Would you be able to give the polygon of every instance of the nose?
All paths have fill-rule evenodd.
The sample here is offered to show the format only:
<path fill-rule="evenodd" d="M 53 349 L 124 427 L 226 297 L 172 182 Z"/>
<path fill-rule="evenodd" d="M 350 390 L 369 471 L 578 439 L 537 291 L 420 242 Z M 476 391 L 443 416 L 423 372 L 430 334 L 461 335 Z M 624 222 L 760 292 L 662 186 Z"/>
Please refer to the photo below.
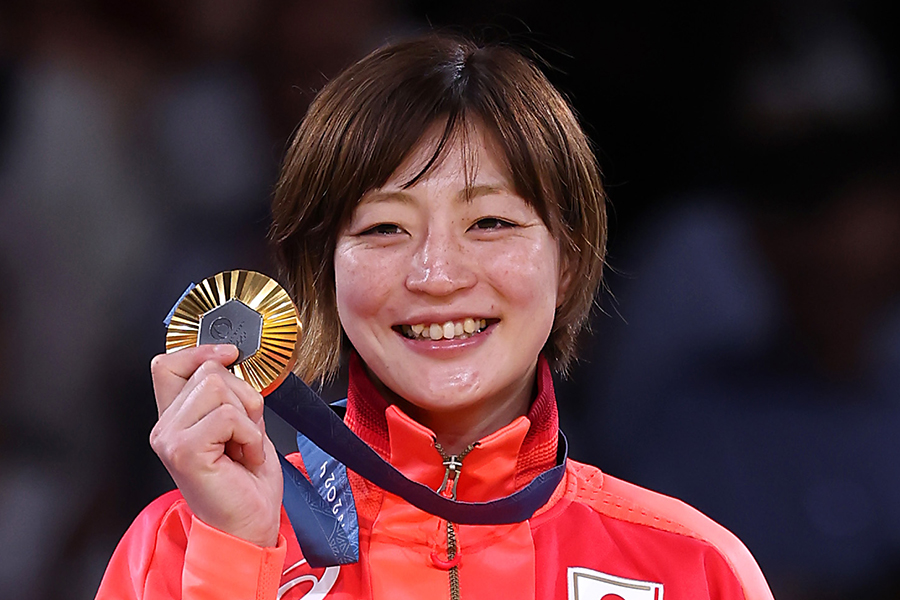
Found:
<path fill-rule="evenodd" d="M 447 296 L 457 291 L 471 287 L 475 284 L 477 276 L 472 266 L 473 259 L 460 240 L 456 239 L 450 234 L 430 231 L 416 249 L 406 281 L 406 285 L 409 290 L 434 296 Z"/>

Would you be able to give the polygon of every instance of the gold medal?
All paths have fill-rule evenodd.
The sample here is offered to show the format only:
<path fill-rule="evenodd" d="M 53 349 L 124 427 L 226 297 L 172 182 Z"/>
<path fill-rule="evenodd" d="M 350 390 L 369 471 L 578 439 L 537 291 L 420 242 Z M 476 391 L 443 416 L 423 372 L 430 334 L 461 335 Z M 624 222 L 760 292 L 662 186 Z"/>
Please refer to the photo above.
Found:
<path fill-rule="evenodd" d="M 206 279 L 186 292 L 168 319 L 166 338 L 166 353 L 207 343 L 230 343 L 238 347 L 239 357 L 229 369 L 264 395 L 276 387 L 288 376 L 296 361 L 296 348 L 302 329 L 297 311 L 286 291 L 274 280 L 255 271 L 234 270 L 221 273 Z"/>

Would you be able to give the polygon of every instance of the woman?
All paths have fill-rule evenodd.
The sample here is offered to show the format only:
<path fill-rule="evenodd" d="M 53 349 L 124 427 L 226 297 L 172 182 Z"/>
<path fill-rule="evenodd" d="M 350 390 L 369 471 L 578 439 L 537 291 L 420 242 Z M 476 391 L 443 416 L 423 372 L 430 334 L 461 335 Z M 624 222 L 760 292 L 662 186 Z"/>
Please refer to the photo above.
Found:
<path fill-rule="evenodd" d="M 306 380 L 328 377 L 336 369 L 342 343 L 352 350 L 346 423 L 369 445 L 411 479 L 465 502 L 482 502 L 509 495 L 552 466 L 557 456 L 557 415 L 550 370 L 564 373 L 599 286 L 605 238 L 604 198 L 595 159 L 571 110 L 533 63 L 506 47 L 482 47 L 454 38 L 432 36 L 380 48 L 333 80 L 315 100 L 294 138 L 273 203 L 273 238 L 304 325 L 299 364 Z M 152 370 L 160 417 L 150 441 L 180 488 L 150 504 L 125 536 L 110 564 L 98 597 L 189 598 L 647 598 L 771 598 L 764 580 L 748 552 L 731 534 L 687 506 L 601 474 L 600 470 L 570 461 L 553 497 L 527 521 L 504 525 L 455 525 L 424 512 L 349 473 L 359 524 L 360 561 L 316 570 L 308 565 L 281 508 L 282 476 L 262 418 L 263 398 L 225 369 L 238 355 L 230 346 L 203 346 L 154 358 Z"/>

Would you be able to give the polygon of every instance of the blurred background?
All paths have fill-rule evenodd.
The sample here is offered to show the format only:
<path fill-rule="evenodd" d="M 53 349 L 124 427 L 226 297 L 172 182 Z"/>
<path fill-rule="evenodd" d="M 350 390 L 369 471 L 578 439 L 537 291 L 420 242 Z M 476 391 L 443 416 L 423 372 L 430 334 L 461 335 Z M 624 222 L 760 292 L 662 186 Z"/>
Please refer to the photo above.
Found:
<path fill-rule="evenodd" d="M 576 457 L 624 479 L 685 499 L 739 535 L 758 559 L 779 599 L 900 596 L 900 155 L 898 151 L 898 42 L 888 1 L 794 0 L 597 3 L 520 1 L 310 0 L 2 0 L 0 9 L 0 332 L 0 599 L 92 598 L 116 542 L 144 504 L 173 485 L 146 442 L 156 416 L 147 363 L 164 346 L 163 317 L 188 283 L 234 267 L 275 273 L 265 244 L 269 200 L 285 144 L 315 93 L 334 73 L 388 39 L 444 28 L 529 46 L 553 66 L 548 75 L 574 102 L 597 149 L 611 200 L 610 270 L 580 362 L 559 389 L 563 423 Z M 325 392 L 341 396 L 339 383 Z"/>

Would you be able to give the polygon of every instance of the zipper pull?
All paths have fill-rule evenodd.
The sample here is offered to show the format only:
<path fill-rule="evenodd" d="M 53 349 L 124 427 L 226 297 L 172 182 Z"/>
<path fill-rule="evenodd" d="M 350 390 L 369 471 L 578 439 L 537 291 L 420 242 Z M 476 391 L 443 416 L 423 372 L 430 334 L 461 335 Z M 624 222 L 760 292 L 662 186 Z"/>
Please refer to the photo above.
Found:
<path fill-rule="evenodd" d="M 456 500 L 456 488 L 462 463 L 457 455 L 452 455 L 442 461 L 446 469 L 444 477 L 439 489 L 439 493 L 444 496 Z"/>
<path fill-rule="evenodd" d="M 462 465 L 462 461 L 469 452 L 474 448 L 476 444 L 471 444 L 458 455 L 446 455 L 443 449 L 439 443 L 435 440 L 434 445 L 441 456 L 445 469 L 445 474 L 442 482 L 437 490 L 442 496 L 455 500 L 457 496 L 457 486 Z"/>

